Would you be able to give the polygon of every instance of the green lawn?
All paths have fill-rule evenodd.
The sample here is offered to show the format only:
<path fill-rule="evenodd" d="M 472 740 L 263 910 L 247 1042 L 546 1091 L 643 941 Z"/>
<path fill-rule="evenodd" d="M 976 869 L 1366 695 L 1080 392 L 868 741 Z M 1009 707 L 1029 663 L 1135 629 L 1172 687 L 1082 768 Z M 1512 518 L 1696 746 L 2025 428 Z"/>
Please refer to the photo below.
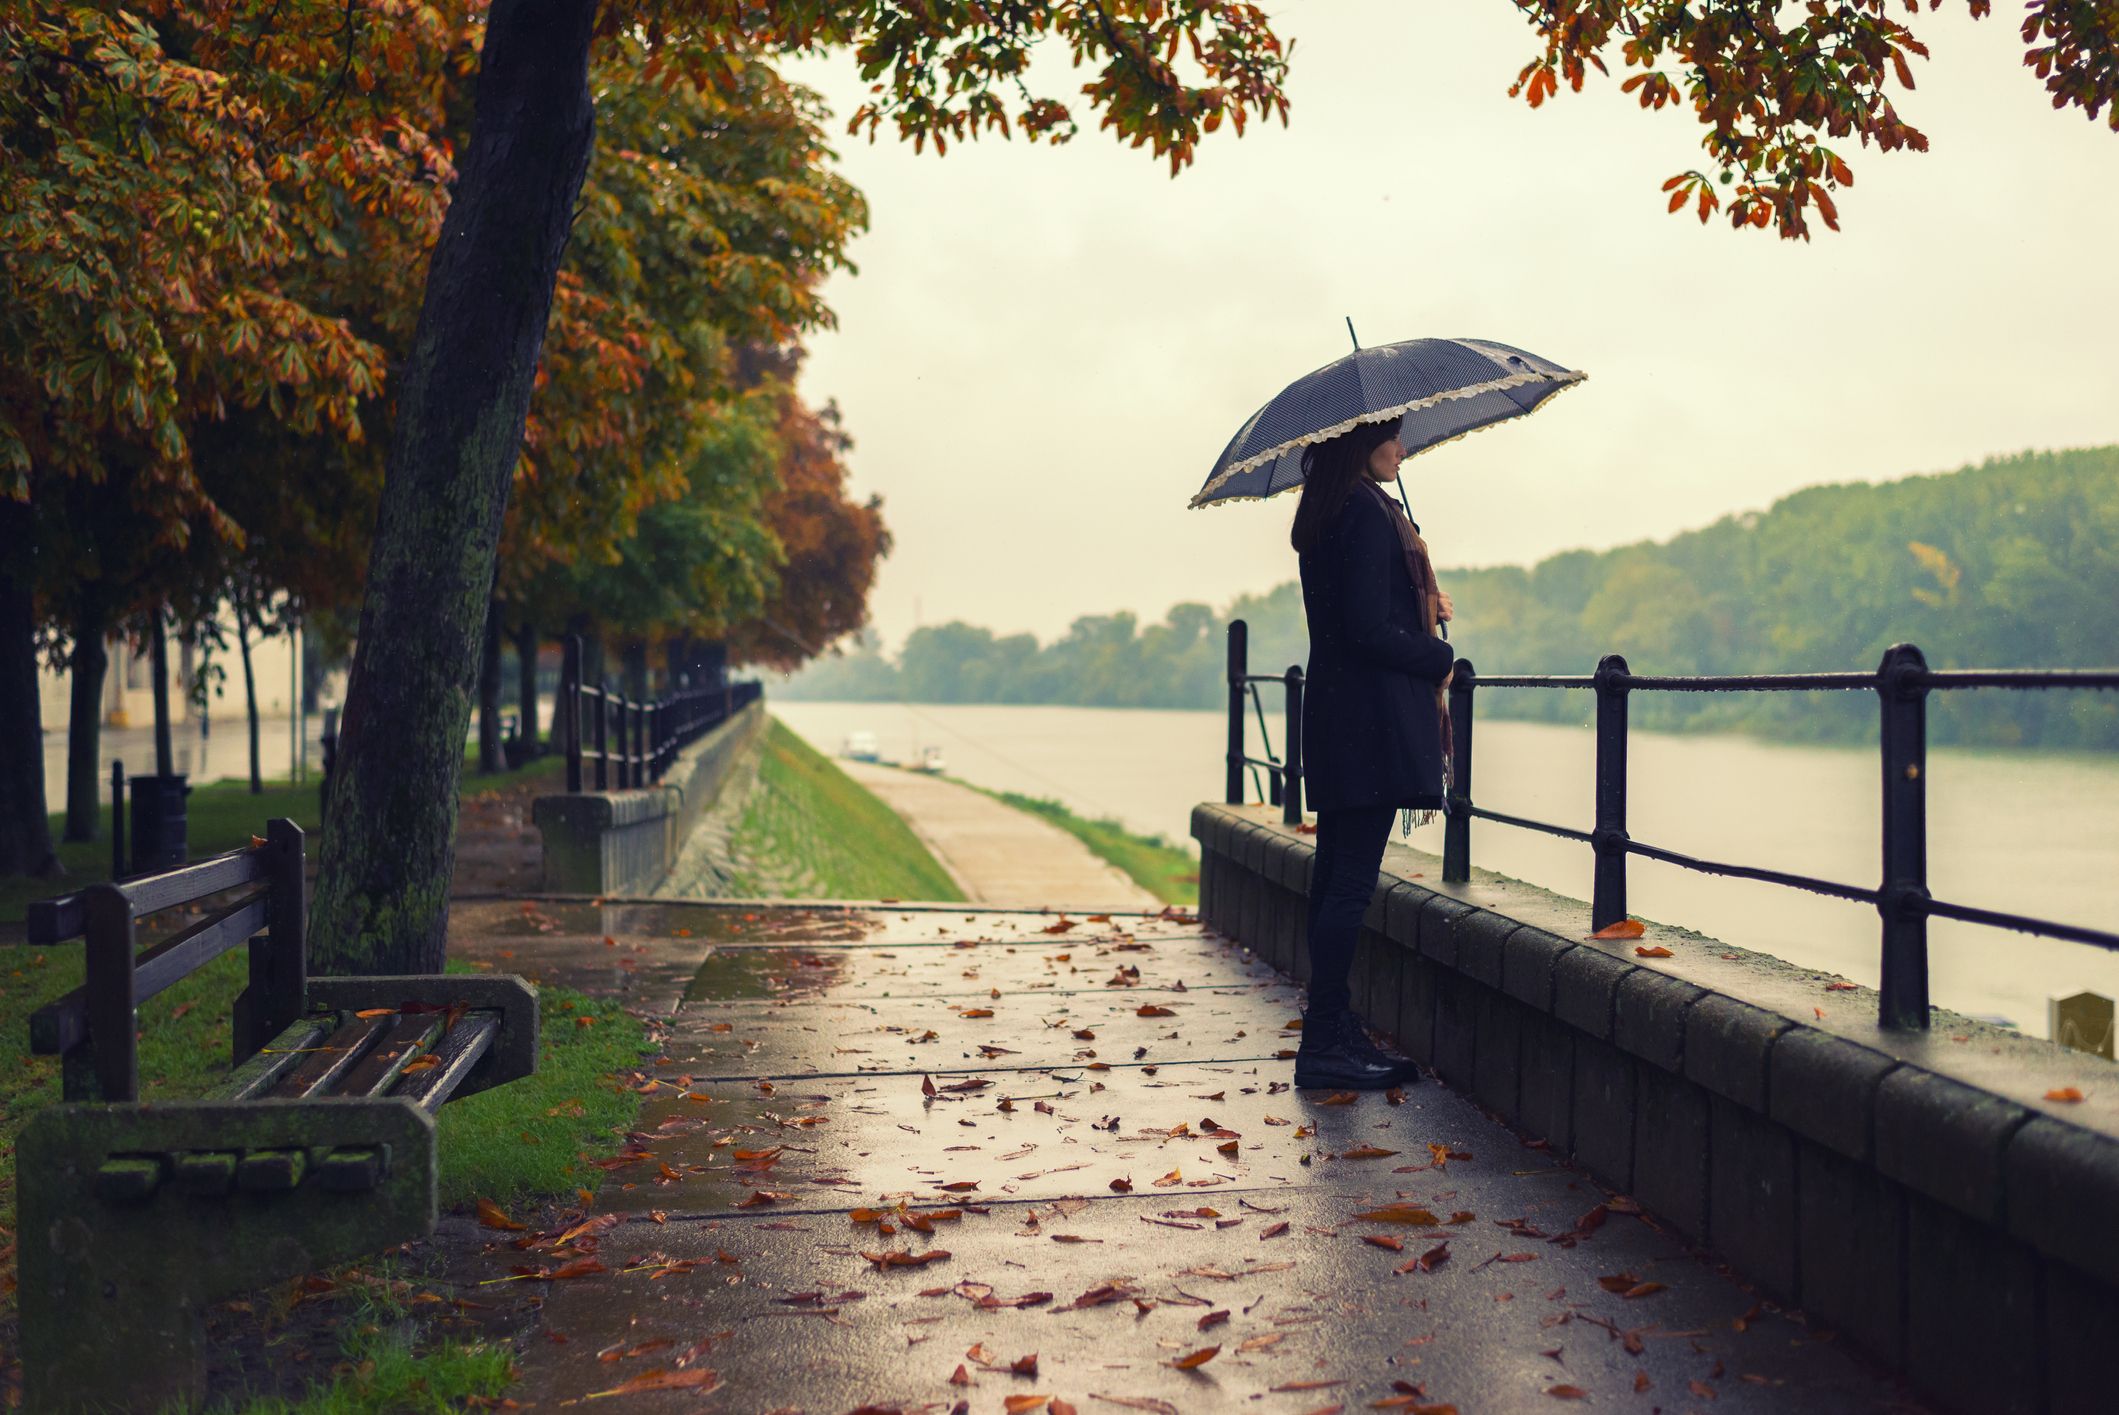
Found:
<path fill-rule="evenodd" d="M 738 828 L 738 849 L 755 863 L 753 871 L 730 882 L 733 893 L 761 897 L 786 896 L 791 878 L 806 881 L 801 888 L 826 898 L 959 901 L 964 898 L 945 870 L 900 817 L 776 719 L 763 745 L 759 779 Z"/>
<path fill-rule="evenodd" d="M 958 781 L 1015 808 L 1045 819 L 1080 839 L 1093 853 L 1121 870 L 1165 904 L 1190 906 L 1197 904 L 1199 864 L 1193 853 L 1161 836 L 1150 837 L 1131 832 L 1114 818 L 1090 819 L 1079 816 L 1054 799 L 1035 797 L 1011 791 L 997 791 Z"/>

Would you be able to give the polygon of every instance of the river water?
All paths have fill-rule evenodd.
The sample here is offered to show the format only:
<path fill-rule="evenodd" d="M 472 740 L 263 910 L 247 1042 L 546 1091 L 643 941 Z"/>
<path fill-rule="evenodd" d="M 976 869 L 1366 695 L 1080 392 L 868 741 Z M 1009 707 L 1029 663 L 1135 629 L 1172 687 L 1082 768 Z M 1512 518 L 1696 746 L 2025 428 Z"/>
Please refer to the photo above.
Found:
<path fill-rule="evenodd" d="M 1225 722 L 1222 713 L 1029 706 L 774 702 L 770 710 L 820 750 L 836 754 L 849 731 L 873 732 L 885 757 L 909 761 L 925 746 L 940 746 L 952 774 L 981 785 L 1056 798 L 1083 815 L 1115 817 L 1133 830 L 1187 842 L 1192 805 L 1221 795 Z M 1880 771 L 1873 747 L 1782 744 L 1736 735 L 1635 732 L 1629 742 L 1629 832 L 1635 839 L 1707 858 L 1776 868 L 1868 886 L 1880 875 Z M 1939 898 L 2108 929 L 2119 923 L 2119 758 L 2042 753 L 1932 749 L 1929 760 L 1929 888 Z M 1751 882 L 1726 880 L 1636 858 L 1628 866 L 1632 912 L 1876 985 L 1879 925 L 1873 908 Z M 1943 921 L 1930 922 L 1931 997 L 1939 1006 L 2009 1020 L 2031 1035 L 2046 1035 L 2046 1000 L 2085 988 L 2119 997 L 2119 958 L 2091 947 Z M 1592 821 L 1593 737 L 1586 727 L 1487 720 L 1477 723 L 1475 797 L 1486 808 L 1587 830 Z M 1589 847 L 1506 826 L 1474 823 L 1473 863 L 1585 900 L 1591 892 Z M 1414 846 L 1440 852 L 1440 823 L 1413 831 Z"/>

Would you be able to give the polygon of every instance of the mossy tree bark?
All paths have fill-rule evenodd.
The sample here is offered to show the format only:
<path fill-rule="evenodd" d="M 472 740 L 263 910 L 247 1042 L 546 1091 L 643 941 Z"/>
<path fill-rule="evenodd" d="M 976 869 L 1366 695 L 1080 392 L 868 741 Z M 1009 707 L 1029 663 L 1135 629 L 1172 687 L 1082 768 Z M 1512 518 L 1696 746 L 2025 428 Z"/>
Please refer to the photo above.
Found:
<path fill-rule="evenodd" d="M 430 265 L 412 350 L 395 383 L 396 418 L 327 806 L 311 935 L 313 964 L 322 972 L 432 973 L 442 968 L 460 777 L 502 522 L 560 262 L 592 143 L 593 111 L 586 71 L 597 0 L 495 0 L 488 13 L 471 130 L 448 215 Z"/>
<path fill-rule="evenodd" d="M 0 875 L 54 876 L 59 868 L 50 835 L 45 796 L 44 750 L 35 644 L 34 563 L 26 548 L 35 546 L 32 508 L 27 501 L 0 494 L 0 544 L 11 548 L 0 560 Z"/>

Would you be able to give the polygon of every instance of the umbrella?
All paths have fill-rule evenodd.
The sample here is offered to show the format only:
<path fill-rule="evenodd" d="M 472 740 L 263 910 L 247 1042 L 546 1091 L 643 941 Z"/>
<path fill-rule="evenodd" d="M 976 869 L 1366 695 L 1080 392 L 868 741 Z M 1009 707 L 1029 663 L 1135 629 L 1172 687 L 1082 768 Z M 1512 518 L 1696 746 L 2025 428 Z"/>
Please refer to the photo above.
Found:
<path fill-rule="evenodd" d="M 1410 456 L 1491 425 L 1531 413 L 1554 395 L 1587 377 L 1526 351 L 1489 340 L 1427 338 L 1362 349 L 1302 376 L 1268 402 L 1243 425 L 1216 461 L 1212 474 L 1190 503 L 1193 508 L 1229 500 L 1266 498 L 1302 484 L 1302 451 L 1365 423 L 1399 418 L 1401 442 Z"/>

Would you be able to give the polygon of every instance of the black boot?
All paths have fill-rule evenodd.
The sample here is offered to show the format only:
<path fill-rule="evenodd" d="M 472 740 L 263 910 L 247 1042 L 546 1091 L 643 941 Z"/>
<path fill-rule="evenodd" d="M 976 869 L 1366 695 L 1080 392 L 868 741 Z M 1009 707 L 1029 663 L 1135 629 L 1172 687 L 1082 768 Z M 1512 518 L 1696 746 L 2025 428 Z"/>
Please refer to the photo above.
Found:
<path fill-rule="evenodd" d="M 1377 1064 L 1394 1068 L 1398 1074 L 1393 1084 L 1414 1084 L 1422 1079 L 1415 1062 L 1388 1052 L 1376 1044 L 1368 1032 L 1366 1022 L 1356 1013 L 1349 1009 L 1343 1024 L 1344 1037 L 1349 1046 L 1358 1054 Z"/>
<path fill-rule="evenodd" d="M 1381 1090 L 1401 1083 L 1404 1078 L 1398 1066 L 1372 1059 L 1349 1040 L 1346 1014 L 1324 1018 L 1313 1014 L 1305 1020 L 1303 1038 L 1296 1054 L 1293 1085 L 1298 1089 Z"/>

